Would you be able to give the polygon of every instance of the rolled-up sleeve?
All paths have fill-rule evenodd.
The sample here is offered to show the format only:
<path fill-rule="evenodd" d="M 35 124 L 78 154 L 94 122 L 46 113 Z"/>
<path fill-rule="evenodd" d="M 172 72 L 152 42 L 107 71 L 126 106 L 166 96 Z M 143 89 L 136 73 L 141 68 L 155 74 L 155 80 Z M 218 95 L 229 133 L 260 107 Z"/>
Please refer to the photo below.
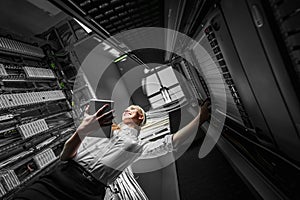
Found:
<path fill-rule="evenodd" d="M 152 142 L 147 142 L 147 143 L 143 145 L 143 150 L 141 156 L 137 159 L 149 159 L 159 157 L 164 155 L 175 150 L 173 147 L 173 141 L 172 139 L 173 135 L 166 135 L 165 137 Z"/>

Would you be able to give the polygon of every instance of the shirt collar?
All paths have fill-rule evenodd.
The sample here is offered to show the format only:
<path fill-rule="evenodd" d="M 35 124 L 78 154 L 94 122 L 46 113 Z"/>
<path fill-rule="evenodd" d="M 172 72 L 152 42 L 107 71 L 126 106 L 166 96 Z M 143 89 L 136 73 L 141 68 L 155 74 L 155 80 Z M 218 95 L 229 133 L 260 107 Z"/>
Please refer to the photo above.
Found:
<path fill-rule="evenodd" d="M 137 138 L 140 132 L 140 129 L 137 129 L 129 126 L 125 124 L 121 124 L 120 127 L 122 134 L 126 134 Z"/>

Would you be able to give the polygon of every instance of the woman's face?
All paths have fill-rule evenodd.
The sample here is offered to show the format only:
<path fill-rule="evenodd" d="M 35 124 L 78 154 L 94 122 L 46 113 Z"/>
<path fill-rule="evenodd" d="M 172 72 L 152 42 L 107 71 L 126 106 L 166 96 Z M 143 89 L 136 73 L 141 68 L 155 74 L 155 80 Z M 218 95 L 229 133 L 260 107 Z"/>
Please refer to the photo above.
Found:
<path fill-rule="evenodd" d="M 143 114 L 142 116 L 140 109 L 138 107 L 134 106 L 129 106 L 129 107 L 124 110 L 126 111 L 124 111 L 122 116 L 122 120 L 124 124 L 128 124 L 135 123 L 137 125 L 138 125 L 142 122 L 143 118 Z"/>

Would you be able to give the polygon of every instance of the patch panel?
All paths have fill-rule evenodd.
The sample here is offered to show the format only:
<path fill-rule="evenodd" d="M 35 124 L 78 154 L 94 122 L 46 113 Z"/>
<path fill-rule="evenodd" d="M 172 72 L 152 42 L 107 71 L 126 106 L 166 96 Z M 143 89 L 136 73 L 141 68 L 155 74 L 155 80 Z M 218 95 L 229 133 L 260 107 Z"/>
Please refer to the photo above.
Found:
<path fill-rule="evenodd" d="M 0 197 L 3 197 L 6 193 L 6 191 L 3 185 L 2 184 L 1 182 L 0 184 Z"/>
<path fill-rule="evenodd" d="M 16 53 L 25 55 L 37 57 L 41 58 L 45 56 L 45 55 L 42 50 L 38 47 L 37 47 L 27 44 L 17 41 L 2 37 L 0 37 L 0 50 Z"/>
<path fill-rule="evenodd" d="M 9 191 L 15 188 L 19 185 L 20 185 L 20 182 L 18 178 L 13 170 L 2 170 L 0 174 L 0 178 L 1 182 L 3 185 L 6 191 Z"/>
<path fill-rule="evenodd" d="M 39 120 L 25 124 L 18 126 L 18 129 L 21 134 L 22 138 L 25 139 L 37 134 L 45 131 L 49 129 L 49 128 L 45 120 L 43 119 L 41 119 Z"/>
<path fill-rule="evenodd" d="M 28 93 L 24 93 L 10 94 L 0 95 L 0 109 L 5 109 L 14 107 L 27 105 L 41 103 L 51 101 L 61 100 L 66 98 L 62 90 L 55 90 L 53 91 L 33 92 Z"/>
<path fill-rule="evenodd" d="M 8 75 L 3 64 L 0 63 L 0 77 L 3 76 L 7 76 Z"/>
<path fill-rule="evenodd" d="M 41 68 L 27 67 L 28 66 L 24 67 L 24 70 L 26 74 L 27 78 L 39 78 L 54 79 L 56 78 L 52 70 L 50 69 Z"/>
<path fill-rule="evenodd" d="M 38 154 L 33 157 L 35 158 L 33 158 L 35 162 L 39 169 L 42 169 L 43 168 L 57 159 L 57 158 L 54 153 L 52 149 L 50 148 L 47 149 Z"/>

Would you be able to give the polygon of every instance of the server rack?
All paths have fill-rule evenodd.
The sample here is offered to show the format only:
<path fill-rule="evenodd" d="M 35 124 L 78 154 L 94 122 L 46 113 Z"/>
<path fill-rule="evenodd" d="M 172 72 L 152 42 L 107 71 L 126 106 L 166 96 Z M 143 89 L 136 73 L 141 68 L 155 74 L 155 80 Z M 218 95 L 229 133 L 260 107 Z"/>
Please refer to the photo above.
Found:
<path fill-rule="evenodd" d="M 214 5 L 196 29 L 194 37 L 206 51 L 206 55 L 195 54 L 193 47 L 187 49 L 187 54 L 193 57 L 193 63 L 178 61 L 185 76 L 190 82 L 195 95 L 199 98 L 208 97 L 218 99 L 216 92 L 217 84 L 225 84 L 227 105 L 226 120 L 222 135 L 218 144 L 221 150 L 231 160 L 259 194 L 265 198 L 296 199 L 299 195 L 295 187 L 299 182 L 299 127 L 299 90 L 297 37 L 298 31 L 297 23 L 299 19 L 298 14 L 297 3 L 290 1 L 221 1 Z M 234 156 L 234 152 L 229 150 L 226 141 L 244 158 L 240 160 Z M 260 173 L 245 174 L 246 165 Z M 220 83 L 213 75 L 221 73 L 224 79 Z M 257 179 L 266 185 L 263 190 L 257 186 Z M 234 158 L 239 161 L 235 163 Z"/>
<path fill-rule="evenodd" d="M 0 60 L 1 76 L 0 81 L 1 87 L 0 102 L 1 116 L 0 121 L 1 131 L 0 136 L 1 140 L 0 153 L 1 178 L 0 187 L 1 189 L 0 196 L 5 199 L 10 198 L 24 186 L 34 179 L 50 170 L 56 163 L 64 142 L 74 130 L 74 126 L 70 103 L 60 83 L 63 79 L 54 62 L 49 57 L 41 47 L 26 38 L 18 38 L 18 36 L 4 34 L 0 38 Z"/>
<path fill-rule="evenodd" d="M 1 129 L 0 136 L 1 141 L 0 152 L 0 165 L 1 177 L 0 186 L 1 190 L 0 195 L 3 199 L 10 199 L 18 192 L 42 175 L 52 170 L 58 161 L 60 153 L 65 142 L 75 130 L 82 117 L 83 101 L 92 96 L 91 91 L 89 87 L 85 87 L 88 83 L 83 73 L 77 73 L 78 67 L 72 56 L 70 49 L 74 43 L 86 38 L 87 34 L 82 27 L 71 18 L 67 18 L 45 32 L 32 38 L 28 38 L 19 36 L 7 31 L 1 30 L 0 45 L 0 83 L 1 89 L 0 100 L 0 107 L 1 111 L 0 124 Z M 74 86 L 77 90 L 73 91 Z"/>

